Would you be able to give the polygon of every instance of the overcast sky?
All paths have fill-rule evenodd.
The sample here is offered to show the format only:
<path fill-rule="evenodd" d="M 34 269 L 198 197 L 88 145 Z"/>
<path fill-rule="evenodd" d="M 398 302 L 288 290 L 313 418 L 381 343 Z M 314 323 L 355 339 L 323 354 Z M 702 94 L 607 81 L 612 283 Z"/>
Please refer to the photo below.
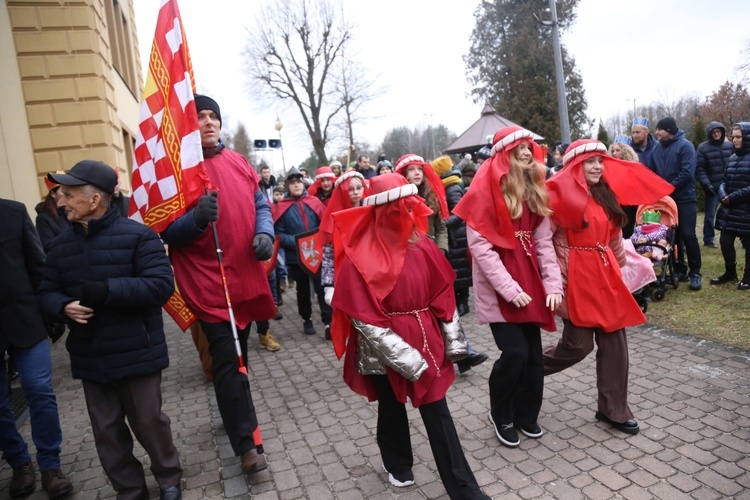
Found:
<path fill-rule="evenodd" d="M 749 38 L 750 2 L 743 0 L 724 5 L 711 6 L 706 0 L 580 0 L 576 25 L 562 36 L 562 41 L 574 58 L 584 80 L 590 118 L 604 118 L 633 108 L 632 98 L 640 105 L 655 101 L 665 95 L 674 98 L 690 93 L 707 96 L 727 80 L 738 80 L 735 71 L 744 41 Z M 483 105 L 471 102 L 463 57 L 468 52 L 477 1 L 385 0 L 370 2 L 343 0 L 347 13 L 357 26 L 354 42 L 362 64 L 376 75 L 386 91 L 368 110 L 369 119 L 355 131 L 356 138 L 378 146 L 388 130 L 400 126 L 410 127 L 443 124 L 458 135 L 478 119 Z M 198 91 L 214 97 L 221 106 L 224 124 L 232 129 L 241 121 L 253 139 L 279 137 L 274 128 L 277 113 L 283 124 L 282 134 L 287 169 L 308 157 L 312 147 L 296 110 L 280 104 L 261 107 L 247 97 L 247 77 L 243 74 L 241 52 L 259 2 L 243 0 L 180 0 L 179 5 L 191 53 Z M 160 0 L 134 0 L 142 65 L 148 61 Z M 281 155 L 265 157 L 277 169 L 281 169 Z M 549 3 L 539 0 L 542 8 Z"/>

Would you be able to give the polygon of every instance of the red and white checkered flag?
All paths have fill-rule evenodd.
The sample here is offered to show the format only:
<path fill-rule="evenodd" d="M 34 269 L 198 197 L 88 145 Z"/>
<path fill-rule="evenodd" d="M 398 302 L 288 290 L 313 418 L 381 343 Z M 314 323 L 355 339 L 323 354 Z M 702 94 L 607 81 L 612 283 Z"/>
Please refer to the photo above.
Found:
<path fill-rule="evenodd" d="M 200 134 L 194 99 L 195 87 L 187 42 L 176 0 L 162 0 L 158 16 L 140 115 L 140 121 L 135 147 L 135 166 L 132 177 L 132 193 L 128 217 L 150 226 L 157 232 L 161 232 L 173 221 L 185 213 L 187 207 L 202 194 L 209 182 L 203 163 Z"/>

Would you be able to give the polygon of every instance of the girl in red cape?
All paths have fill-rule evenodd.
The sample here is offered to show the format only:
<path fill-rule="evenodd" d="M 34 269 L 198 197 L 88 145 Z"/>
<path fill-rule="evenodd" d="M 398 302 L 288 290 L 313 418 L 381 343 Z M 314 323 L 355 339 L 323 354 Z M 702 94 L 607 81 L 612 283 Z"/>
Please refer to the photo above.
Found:
<path fill-rule="evenodd" d="M 335 277 L 333 238 L 333 213 L 354 207 L 360 206 L 364 197 L 369 196 L 369 182 L 365 180 L 361 173 L 350 169 L 336 180 L 326 211 L 323 216 L 320 227 L 321 239 L 323 246 L 323 259 L 321 267 L 321 282 L 324 289 L 325 301 L 329 306 L 333 298 Z M 336 314 L 334 310 L 332 324 L 337 323 Z M 326 331 L 326 339 L 331 340 L 330 332 Z"/>
<path fill-rule="evenodd" d="M 434 214 L 428 218 L 428 225 L 427 234 L 447 256 L 449 250 L 447 229 L 444 220 L 450 216 L 444 189 L 441 179 L 434 171 L 431 164 L 425 162 L 423 158 L 413 153 L 402 155 L 397 161 L 394 172 L 399 173 L 418 188 L 418 194 L 424 199 L 426 204 Z"/>
<path fill-rule="evenodd" d="M 546 168 L 534 158 L 542 158 L 542 152 L 529 131 L 514 126 L 501 129 L 493 138 L 492 156 L 477 173 L 471 188 L 453 211 L 467 221 L 467 237 L 471 253 L 477 320 L 481 325 L 489 323 L 496 344 L 503 354 L 495 363 L 489 378 L 490 406 L 489 418 L 501 443 L 509 447 L 519 446 L 520 442 L 516 427 L 527 437 L 538 438 L 544 433 L 537 422 L 542 403 L 544 380 L 542 356 L 541 329 L 556 331 L 554 312 L 562 300 L 562 281 L 553 246 L 548 193 L 544 184 Z"/>
<path fill-rule="evenodd" d="M 673 187 L 639 163 L 619 160 L 608 156 L 605 145 L 595 140 L 577 140 L 566 150 L 563 169 L 547 181 L 555 231 L 553 240 L 565 287 L 565 297 L 558 311 L 564 325 L 562 337 L 556 346 L 549 346 L 544 351 L 544 372 L 548 375 L 564 370 L 585 358 L 593 350 L 594 340 L 598 347 L 596 359 L 597 372 L 598 408 L 595 417 L 626 433 L 637 434 L 640 429 L 627 402 L 629 359 L 625 327 L 643 324 L 647 320 L 622 280 L 620 269 L 626 262 L 621 229 L 627 219 L 620 205 L 637 205 L 655 202 L 672 191 Z"/>
<path fill-rule="evenodd" d="M 452 284 L 456 276 L 448 261 L 431 239 L 425 237 L 427 218 L 432 212 L 417 194 L 417 187 L 410 184 L 400 174 L 387 174 L 370 179 L 373 194 L 365 199 L 362 206 L 333 213 L 336 281 L 332 304 L 336 311 L 344 312 L 345 321 L 334 325 L 332 335 L 338 354 L 345 343 L 344 381 L 356 392 L 378 403 L 377 441 L 390 483 L 398 487 L 413 485 L 413 456 L 405 404 L 408 398 L 421 414 L 440 476 L 451 499 L 489 499 L 481 491 L 465 457 L 444 395 L 456 377 L 450 357 L 463 357 L 469 353 L 460 329 Z"/>

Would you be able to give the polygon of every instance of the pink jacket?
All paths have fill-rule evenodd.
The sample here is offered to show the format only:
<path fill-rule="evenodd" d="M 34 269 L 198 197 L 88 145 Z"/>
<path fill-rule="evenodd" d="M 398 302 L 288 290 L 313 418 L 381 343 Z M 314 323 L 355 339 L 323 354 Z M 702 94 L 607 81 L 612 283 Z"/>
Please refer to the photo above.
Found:
<path fill-rule="evenodd" d="M 467 236 L 469 248 L 472 256 L 472 268 L 476 315 L 478 323 L 483 324 L 505 322 L 500 310 L 496 293 L 509 303 L 522 289 L 506 269 L 497 252 L 493 250 L 493 245 L 487 239 L 467 225 Z M 541 272 L 546 294 L 563 294 L 563 285 L 561 275 L 552 241 L 552 232 L 550 219 L 546 217 L 533 233 L 539 267 Z"/>

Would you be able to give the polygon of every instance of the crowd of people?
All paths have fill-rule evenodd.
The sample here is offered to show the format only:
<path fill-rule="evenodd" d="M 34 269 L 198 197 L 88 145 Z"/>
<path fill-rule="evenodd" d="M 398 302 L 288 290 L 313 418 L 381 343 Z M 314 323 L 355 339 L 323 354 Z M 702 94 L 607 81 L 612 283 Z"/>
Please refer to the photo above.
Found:
<path fill-rule="evenodd" d="M 500 353 L 489 374 L 488 422 L 502 446 L 517 447 L 521 437 L 539 439 L 545 377 L 582 361 L 596 346 L 597 419 L 628 435 L 641 429 L 628 403 L 629 355 L 626 328 L 647 321 L 619 271 L 627 263 L 623 240 L 633 234 L 637 206 L 671 197 L 678 213 L 676 275 L 694 291 L 702 290 L 701 251 L 696 232 L 696 181 L 705 192 L 704 246 L 715 248 L 716 230 L 726 269 L 711 285 L 738 281 L 735 240 L 739 238 L 746 250 L 744 272 L 737 289 L 750 290 L 750 123 L 742 122 L 728 130 L 716 121 L 707 126 L 708 140 L 695 149 L 671 116 L 659 120 L 652 135 L 646 118 L 635 118 L 630 136 L 618 136 L 610 147 L 589 138 L 552 146 L 548 159 L 529 131 L 513 126 L 496 131 L 489 145 L 455 165 L 448 155 L 430 161 L 408 152 L 393 162 L 381 156 L 374 166 L 364 153 L 350 167 L 334 161 L 313 173 L 293 167 L 280 182 L 266 166 L 257 172 L 244 157 L 226 148 L 220 139 L 221 109 L 212 97 L 195 95 L 206 172 L 213 187 L 161 233 L 126 218 L 127 197 L 120 195 L 118 171 L 99 161 L 85 160 L 46 177 L 49 193 L 37 207 L 36 229 L 22 203 L 0 199 L 3 245 L 1 298 L 7 313 L 0 318 L 0 348 L 11 353 L 28 401 L 38 467 L 32 461 L 10 411 L 6 368 L 0 370 L 0 449 L 13 471 L 9 496 L 22 498 L 35 490 L 37 467 L 48 498 L 63 498 L 74 489 L 60 467 L 61 428 L 52 383 L 49 337 L 56 341 L 66 329 L 72 376 L 80 379 L 100 462 L 119 499 L 148 499 L 144 467 L 133 454 L 133 437 L 145 448 L 163 500 L 181 499 L 182 468 L 168 417 L 162 410 L 161 372 L 170 365 L 161 309 L 177 287 L 198 322 L 191 328 L 204 375 L 212 381 L 223 425 L 244 473 L 253 474 L 268 468 L 247 371 L 248 340 L 254 322 L 260 347 L 276 353 L 283 347 L 271 333 L 270 320 L 282 318 L 278 308 L 294 289 L 301 334 L 316 335 L 312 308 L 316 302 L 326 339 L 343 363 L 342 378 L 353 391 L 378 404 L 375 438 L 389 482 L 397 488 L 414 484 L 414 459 L 405 404 L 409 402 L 420 411 L 441 480 L 452 499 L 486 499 L 464 454 L 445 395 L 456 377 L 490 358 L 473 350 L 460 319 L 473 311 L 479 324 L 487 324 Z M 556 315 L 564 325 L 557 345 L 542 346 L 541 330 L 557 331 Z"/>

